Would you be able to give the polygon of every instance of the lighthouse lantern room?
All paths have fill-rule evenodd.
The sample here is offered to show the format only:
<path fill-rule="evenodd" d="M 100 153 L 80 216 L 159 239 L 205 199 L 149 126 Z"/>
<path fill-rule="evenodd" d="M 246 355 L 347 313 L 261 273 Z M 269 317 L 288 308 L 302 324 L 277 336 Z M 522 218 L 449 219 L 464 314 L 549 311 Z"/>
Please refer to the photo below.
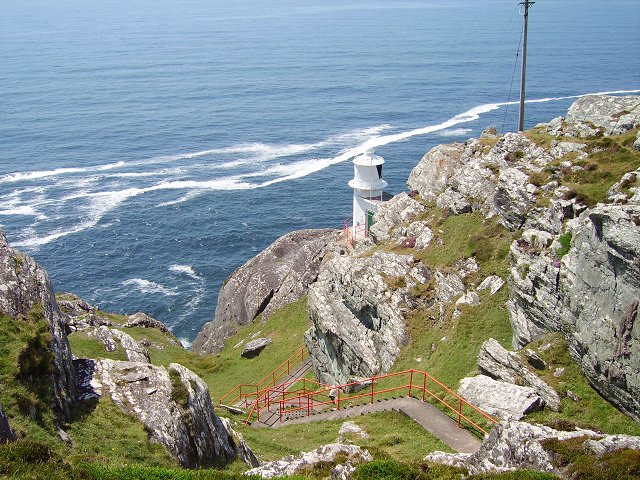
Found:
<path fill-rule="evenodd" d="M 354 178 L 347 183 L 354 190 L 353 199 L 353 224 L 347 233 L 350 240 L 353 244 L 358 240 L 368 237 L 370 228 L 373 224 L 374 220 L 374 215 L 385 194 L 383 190 L 388 184 L 382 177 L 382 173 L 384 160 L 381 156 L 375 155 L 373 149 L 367 150 L 363 155 L 358 156 L 353 160 L 354 168 Z"/>

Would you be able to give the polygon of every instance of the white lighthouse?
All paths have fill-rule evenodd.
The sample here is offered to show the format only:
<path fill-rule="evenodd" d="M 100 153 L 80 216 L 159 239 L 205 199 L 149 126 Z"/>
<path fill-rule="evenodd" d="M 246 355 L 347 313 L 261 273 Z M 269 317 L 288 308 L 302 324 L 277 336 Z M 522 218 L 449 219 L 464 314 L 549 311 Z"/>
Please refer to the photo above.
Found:
<path fill-rule="evenodd" d="M 375 155 L 372 148 L 353 160 L 354 168 L 354 178 L 347 184 L 354 189 L 353 202 L 353 225 L 348 233 L 349 239 L 353 243 L 363 238 L 368 237 L 370 228 L 374 222 L 374 215 L 378 208 L 378 206 L 383 199 L 383 189 L 388 185 L 386 181 L 382 179 L 382 172 L 384 160 L 381 156 Z"/>

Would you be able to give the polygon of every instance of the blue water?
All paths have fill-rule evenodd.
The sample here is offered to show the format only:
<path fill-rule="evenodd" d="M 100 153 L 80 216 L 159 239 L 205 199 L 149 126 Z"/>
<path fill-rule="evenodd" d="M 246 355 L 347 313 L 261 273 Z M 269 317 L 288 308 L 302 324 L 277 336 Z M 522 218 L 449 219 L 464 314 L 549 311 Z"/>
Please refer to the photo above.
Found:
<path fill-rule="evenodd" d="M 504 104 L 517 99 L 518 83 L 511 84 L 523 22 L 515 0 L 394 1 L 308 0 L 1 0 L 0 15 L 0 225 L 14 245 L 34 256 L 49 272 L 57 291 L 72 291 L 107 310 L 129 313 L 143 310 L 171 326 L 175 334 L 189 342 L 213 315 L 218 288 L 229 274 L 279 236 L 296 228 L 339 227 L 350 212 L 350 158 L 372 145 L 386 158 L 385 175 L 392 192 L 403 191 L 410 170 L 428 149 L 441 142 L 462 141 L 495 124 L 500 131 L 516 129 L 517 106 Z M 547 100 L 527 105 L 527 127 L 565 113 L 573 97 L 585 93 L 640 90 L 640 1 L 538 0 L 530 12 L 527 98 Z"/>

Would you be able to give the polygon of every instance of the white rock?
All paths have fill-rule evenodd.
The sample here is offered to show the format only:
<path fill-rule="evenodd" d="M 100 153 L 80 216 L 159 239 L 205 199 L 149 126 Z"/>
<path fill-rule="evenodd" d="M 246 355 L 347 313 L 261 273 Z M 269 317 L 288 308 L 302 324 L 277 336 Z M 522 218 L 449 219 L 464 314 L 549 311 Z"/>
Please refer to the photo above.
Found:
<path fill-rule="evenodd" d="M 474 405 L 492 415 L 502 419 L 520 420 L 525 414 L 540 408 L 542 404 L 542 400 L 533 388 L 519 386 L 504 382 L 494 380 L 484 375 L 473 377 L 462 378 L 458 393 Z"/>

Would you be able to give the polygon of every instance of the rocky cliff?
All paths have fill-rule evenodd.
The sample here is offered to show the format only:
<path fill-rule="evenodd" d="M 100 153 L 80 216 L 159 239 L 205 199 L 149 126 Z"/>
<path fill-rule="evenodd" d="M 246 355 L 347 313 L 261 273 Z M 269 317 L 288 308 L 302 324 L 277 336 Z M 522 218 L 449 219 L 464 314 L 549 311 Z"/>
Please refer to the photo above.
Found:
<path fill-rule="evenodd" d="M 426 297 L 440 306 L 440 322 L 450 313 L 452 303 L 477 303 L 480 299 L 465 279 L 465 269 L 437 271 L 419 260 L 425 256 L 419 252 L 437 240 L 436 227 L 426 214 L 434 208 L 454 215 L 480 211 L 486 220 L 496 219 L 518 237 L 509 250 L 511 269 L 508 310 L 514 333 L 514 348 L 519 348 L 549 332 L 561 332 L 566 336 L 571 352 L 594 387 L 627 414 L 639 421 L 640 358 L 638 316 L 640 266 L 639 155 L 635 149 L 640 123 L 640 98 L 635 96 L 621 97 L 591 96 L 577 100 L 566 115 L 525 133 L 508 133 L 500 137 L 491 130 L 464 143 L 437 146 L 425 155 L 411 173 L 408 184 L 417 200 L 401 193 L 379 209 L 372 233 L 378 245 L 361 246 L 355 256 L 334 258 L 321 268 L 317 282 L 310 287 L 309 313 L 314 325 L 305 338 L 321 381 L 342 382 L 352 376 L 368 376 L 389 369 L 407 337 L 404 313 L 417 305 L 410 293 L 431 288 L 435 293 Z M 392 250 L 414 249 L 410 256 L 374 252 L 383 245 Z M 546 392 L 546 404 L 558 408 L 558 394 Z"/>
<path fill-rule="evenodd" d="M 76 377 L 66 331 L 66 320 L 57 305 L 50 281 L 45 270 L 30 257 L 10 247 L 3 232 L 0 231 L 0 312 L 18 321 L 28 321 L 29 313 L 35 310 L 38 316 L 42 316 L 49 326 L 50 336 L 49 345 L 53 360 L 52 371 L 48 375 L 53 387 L 56 407 L 63 419 L 67 420 L 71 418 L 76 396 Z"/>
<path fill-rule="evenodd" d="M 296 231 L 283 236 L 232 274 L 223 286 L 219 294 L 214 320 L 206 324 L 193 343 L 193 351 L 201 353 L 216 353 L 224 349 L 224 340 L 235 333 L 238 326 L 246 325 L 261 315 L 262 320 L 266 321 L 271 313 L 286 304 L 296 300 L 306 293 L 309 284 L 317 278 L 319 268 L 327 252 L 333 249 L 339 237 L 339 231 L 330 229 Z"/>

